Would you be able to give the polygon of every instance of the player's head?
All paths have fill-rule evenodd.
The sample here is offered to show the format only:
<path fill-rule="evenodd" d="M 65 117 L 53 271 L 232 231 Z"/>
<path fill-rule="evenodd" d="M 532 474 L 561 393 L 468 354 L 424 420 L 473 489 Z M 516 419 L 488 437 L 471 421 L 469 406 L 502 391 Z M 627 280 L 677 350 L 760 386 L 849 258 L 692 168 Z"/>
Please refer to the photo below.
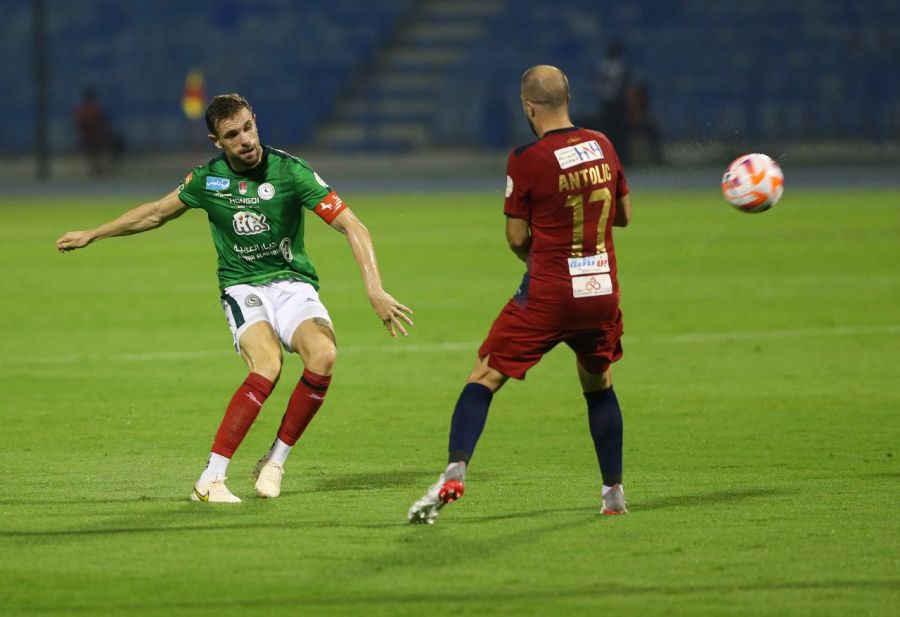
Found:
<path fill-rule="evenodd" d="M 524 113 L 533 131 L 537 134 L 536 122 L 540 123 L 543 118 L 557 118 L 561 116 L 568 118 L 568 108 L 570 97 L 568 80 L 563 71 L 556 67 L 548 65 L 536 65 L 526 70 L 522 77 L 520 94 Z"/>
<path fill-rule="evenodd" d="M 217 148 L 222 149 L 229 163 L 238 171 L 251 168 L 258 164 L 262 155 L 262 151 L 257 130 L 256 117 L 246 99 L 235 93 L 215 96 L 206 111 L 206 121 L 210 138 Z"/>

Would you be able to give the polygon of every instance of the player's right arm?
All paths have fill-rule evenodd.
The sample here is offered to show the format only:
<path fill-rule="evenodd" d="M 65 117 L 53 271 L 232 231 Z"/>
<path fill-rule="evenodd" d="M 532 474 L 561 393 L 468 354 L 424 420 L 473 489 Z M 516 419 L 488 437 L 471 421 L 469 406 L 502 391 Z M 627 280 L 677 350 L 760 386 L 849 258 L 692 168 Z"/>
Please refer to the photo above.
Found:
<path fill-rule="evenodd" d="M 507 241 L 510 248 L 521 261 L 527 261 L 531 243 L 531 237 L 529 221 L 515 217 L 507 216 L 506 235 Z"/>
<path fill-rule="evenodd" d="M 71 231 L 64 234 L 56 241 L 57 250 L 63 252 L 80 249 L 97 240 L 110 237 L 136 234 L 156 228 L 184 213 L 188 208 L 179 197 L 179 190 L 177 189 L 158 200 L 142 204 L 124 213 L 115 219 L 94 229 L 79 231 Z"/>

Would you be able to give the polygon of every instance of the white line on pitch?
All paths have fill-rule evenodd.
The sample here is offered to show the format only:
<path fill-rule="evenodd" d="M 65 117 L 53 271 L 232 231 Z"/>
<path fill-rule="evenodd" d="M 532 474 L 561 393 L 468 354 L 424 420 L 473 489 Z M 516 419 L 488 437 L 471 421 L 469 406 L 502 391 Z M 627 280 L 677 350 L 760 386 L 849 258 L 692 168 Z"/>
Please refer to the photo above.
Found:
<path fill-rule="evenodd" d="M 900 334 L 900 323 L 868 326 L 842 326 L 761 331 L 706 332 L 679 334 L 657 335 L 625 335 L 625 344 L 665 343 L 724 342 L 731 340 L 765 340 L 884 334 Z M 88 362 L 127 363 L 133 362 L 178 361 L 223 357 L 235 353 L 227 349 L 217 351 L 163 351 L 136 353 L 91 354 L 68 354 L 53 356 L 18 357 L 13 355 L 0 359 L 0 365 L 58 365 Z M 481 341 L 436 343 L 406 343 L 397 340 L 395 344 L 357 345 L 339 347 L 339 354 L 370 353 L 411 353 L 469 351 L 475 354 Z"/>

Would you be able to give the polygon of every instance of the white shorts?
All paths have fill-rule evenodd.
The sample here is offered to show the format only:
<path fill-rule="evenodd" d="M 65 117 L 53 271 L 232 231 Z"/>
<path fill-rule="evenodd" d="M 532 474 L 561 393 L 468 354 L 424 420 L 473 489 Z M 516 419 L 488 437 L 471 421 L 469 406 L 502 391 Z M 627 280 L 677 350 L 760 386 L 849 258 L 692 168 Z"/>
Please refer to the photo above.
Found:
<path fill-rule="evenodd" d="M 304 282 L 293 280 L 279 280 L 260 285 L 240 284 L 226 287 L 221 297 L 221 303 L 233 337 L 235 349 L 240 351 L 239 342 L 241 336 L 248 327 L 260 321 L 265 321 L 271 324 L 286 350 L 293 351 L 290 342 L 295 329 L 304 321 L 317 317 L 324 319 L 331 323 L 331 318 L 325 306 L 321 303 L 317 292 L 313 286 Z"/>

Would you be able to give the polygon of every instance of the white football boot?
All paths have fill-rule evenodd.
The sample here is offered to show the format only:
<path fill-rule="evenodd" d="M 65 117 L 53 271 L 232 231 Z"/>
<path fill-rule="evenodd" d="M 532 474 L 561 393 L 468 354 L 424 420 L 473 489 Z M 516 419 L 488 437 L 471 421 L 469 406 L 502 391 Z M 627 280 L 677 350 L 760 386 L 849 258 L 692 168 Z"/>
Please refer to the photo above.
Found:
<path fill-rule="evenodd" d="M 212 481 L 202 484 L 196 484 L 190 497 L 191 501 L 199 502 L 218 503 L 240 503 L 241 499 L 231 493 L 224 483 L 226 479 L 223 475 Z"/>
<path fill-rule="evenodd" d="M 466 463 L 462 461 L 450 464 L 435 484 L 431 485 L 426 493 L 411 506 L 408 512 L 408 521 L 414 523 L 433 524 L 438 515 L 440 509 L 462 497 L 464 492 L 464 480 L 466 468 Z"/>
<path fill-rule="evenodd" d="M 255 487 L 255 491 L 258 496 L 265 498 L 275 498 L 280 495 L 282 478 L 283 478 L 284 472 L 282 465 L 263 456 L 257 463 L 253 471 L 253 476 L 256 480 Z"/>
<path fill-rule="evenodd" d="M 626 503 L 623 488 L 621 484 L 616 484 L 610 487 L 604 487 L 602 498 L 602 504 L 601 513 L 605 515 L 618 515 L 627 514 Z"/>

